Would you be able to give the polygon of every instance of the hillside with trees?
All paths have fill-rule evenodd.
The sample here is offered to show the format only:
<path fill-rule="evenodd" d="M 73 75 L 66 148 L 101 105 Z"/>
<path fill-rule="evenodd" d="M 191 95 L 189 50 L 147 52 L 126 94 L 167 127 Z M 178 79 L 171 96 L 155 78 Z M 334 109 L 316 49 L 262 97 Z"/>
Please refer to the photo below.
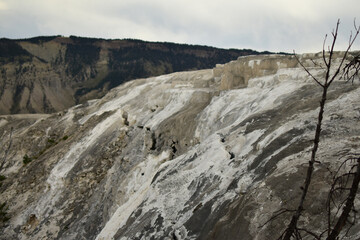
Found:
<path fill-rule="evenodd" d="M 162 42 L 148 42 L 132 39 L 110 40 L 76 37 L 49 36 L 18 40 L 0 39 L 0 114 L 31 113 L 50 113 L 62 110 L 77 104 L 85 102 L 90 99 L 99 98 L 105 95 L 108 90 L 132 79 L 144 78 L 166 74 L 174 72 L 212 68 L 217 64 L 236 60 L 239 56 L 263 54 L 270 52 L 259 52 L 247 49 L 240 50 L 234 49 L 221 49 L 212 47 Z"/>

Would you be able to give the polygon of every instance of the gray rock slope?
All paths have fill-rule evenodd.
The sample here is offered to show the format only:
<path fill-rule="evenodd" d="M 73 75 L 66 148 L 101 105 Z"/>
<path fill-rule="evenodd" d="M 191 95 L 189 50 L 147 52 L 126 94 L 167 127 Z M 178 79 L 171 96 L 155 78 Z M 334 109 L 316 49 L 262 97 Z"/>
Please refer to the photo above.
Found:
<path fill-rule="evenodd" d="M 289 215 L 285 215 L 263 226 L 275 212 L 283 208 L 295 208 L 299 198 L 314 134 L 321 91 L 291 56 L 272 55 L 244 57 L 213 69 L 190 72 L 181 72 L 158 77 L 131 81 L 111 90 L 106 96 L 52 115 L 4 115 L 0 117 L 2 175 L 7 178 L 1 182 L 1 202 L 6 204 L 9 220 L 2 223 L 0 239 L 275 239 L 289 222 Z M 345 153 L 359 152 L 360 87 L 358 83 L 351 84 L 338 80 L 331 86 L 325 111 L 323 131 L 318 157 L 324 164 L 316 165 L 313 183 L 305 205 L 306 211 L 301 223 L 319 232 L 326 224 L 326 210 L 325 205 L 329 188 L 330 169 L 336 169 Z M 321 61 L 317 54 L 301 56 L 301 60 L 316 76 L 322 76 L 323 70 L 314 66 L 310 58 Z M 348 239 L 358 239 L 360 230 L 358 224 L 349 233 Z"/>

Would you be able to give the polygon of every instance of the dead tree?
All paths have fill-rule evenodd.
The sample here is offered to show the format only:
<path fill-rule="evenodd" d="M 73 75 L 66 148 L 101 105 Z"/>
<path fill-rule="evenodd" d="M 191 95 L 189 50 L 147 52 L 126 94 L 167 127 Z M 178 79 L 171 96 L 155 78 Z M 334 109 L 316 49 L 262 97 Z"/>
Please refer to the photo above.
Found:
<path fill-rule="evenodd" d="M 328 215 L 327 240 L 335 240 L 348 222 L 349 227 L 348 230 L 354 225 L 357 213 L 354 204 L 355 199 L 359 185 L 360 181 L 360 154 L 349 154 L 342 163 L 334 176 L 332 185 L 330 190 L 328 199 L 327 206 Z M 342 174 L 339 174 L 341 169 L 348 164 L 350 164 L 350 170 Z M 335 208 L 337 210 L 332 219 L 331 215 L 332 203 L 337 206 Z M 345 199 L 341 199 L 338 201 L 335 200 L 337 194 L 340 196 L 346 194 L 347 191 L 348 193 Z M 352 213 L 353 222 L 349 221 L 350 214 Z"/>
<path fill-rule="evenodd" d="M 329 88 L 333 82 L 339 75 L 344 70 L 343 66 L 345 61 L 352 46 L 359 33 L 360 29 L 354 22 L 355 34 L 350 36 L 349 44 L 342 57 L 340 63 L 333 72 L 334 49 L 335 45 L 338 35 L 338 30 L 340 22 L 338 19 L 335 30 L 333 30 L 332 35 L 333 40 L 331 46 L 325 51 L 325 47 L 327 36 L 325 38 L 323 45 L 322 58 L 325 70 L 325 79 L 320 79 L 312 74 L 310 72 L 302 63 L 295 53 L 294 54 L 299 63 L 309 75 L 316 83 L 316 84 L 322 88 L 322 96 L 320 102 L 320 107 L 318 115 L 317 123 L 310 161 L 308 162 L 308 166 L 305 181 L 302 190 L 302 194 L 297 208 L 295 212 L 292 216 L 291 220 L 286 229 L 280 238 L 280 239 L 289 240 L 293 237 L 296 239 L 301 239 L 300 231 L 305 229 L 298 229 L 298 221 L 304 209 L 304 202 L 306 198 L 308 191 L 309 187 L 311 184 L 312 176 L 314 169 L 314 165 L 316 162 L 316 155 L 318 148 L 320 139 L 323 116 L 325 105 L 327 98 L 327 93 Z M 350 68 L 353 65 L 349 65 L 349 69 Z M 349 74 L 351 71 L 349 70 Z M 313 233 L 307 232 L 311 234 Z M 317 238 L 316 236 L 313 237 Z"/>

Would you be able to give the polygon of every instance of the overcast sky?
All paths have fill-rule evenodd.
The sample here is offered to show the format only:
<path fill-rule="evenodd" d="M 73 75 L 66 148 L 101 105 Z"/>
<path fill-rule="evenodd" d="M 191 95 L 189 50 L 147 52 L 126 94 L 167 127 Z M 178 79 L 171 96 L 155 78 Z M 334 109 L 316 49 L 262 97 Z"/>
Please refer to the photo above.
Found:
<path fill-rule="evenodd" d="M 347 43 L 350 32 L 353 28 L 354 18 L 357 18 L 357 24 L 360 24 L 360 0 L 0 0 L 0 37 L 13 38 L 25 38 L 43 35 L 60 35 L 67 36 L 71 35 L 112 39 L 133 38 L 151 41 L 164 41 L 180 43 L 196 44 L 227 48 L 248 48 L 258 50 L 297 52 L 317 52 L 321 50 L 324 37 L 326 33 L 330 34 L 336 24 L 337 18 L 341 20 L 338 45 L 338 50 L 343 49 Z M 360 49 L 360 37 L 353 49 Z"/>

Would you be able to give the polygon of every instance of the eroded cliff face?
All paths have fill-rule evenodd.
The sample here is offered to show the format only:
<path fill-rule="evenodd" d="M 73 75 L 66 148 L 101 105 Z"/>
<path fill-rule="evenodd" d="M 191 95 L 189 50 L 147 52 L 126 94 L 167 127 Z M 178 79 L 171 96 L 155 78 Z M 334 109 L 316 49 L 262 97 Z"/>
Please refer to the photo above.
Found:
<path fill-rule="evenodd" d="M 214 76 L 221 79 L 220 90 L 228 90 L 243 87 L 247 87 L 249 80 L 256 77 L 261 77 L 269 75 L 273 75 L 280 69 L 293 68 L 299 64 L 294 57 L 290 56 L 272 55 L 274 56 L 267 56 L 267 58 L 257 57 L 259 56 L 242 57 L 235 61 L 222 65 L 217 65 L 214 71 Z"/>
<path fill-rule="evenodd" d="M 1 174 L 6 177 L 1 186 L 1 201 L 6 203 L 8 220 L 2 224 L 1 239 L 274 239 L 280 234 L 290 217 L 285 215 L 263 226 L 277 210 L 294 207 L 297 203 L 310 153 L 321 93 L 319 89 L 291 57 L 278 55 L 240 58 L 236 61 L 208 70 L 175 73 L 158 77 L 130 81 L 111 90 L 106 96 L 51 115 L 17 115 L 1 116 L 0 132 L 3 149 L 1 159 L 5 160 Z M 360 148 L 360 130 L 357 126 L 360 118 L 359 98 L 360 92 L 359 84 L 335 81 L 330 89 L 324 118 L 323 133 L 318 155 L 323 164 L 316 166 L 315 175 L 305 208 L 304 224 L 311 224 L 312 230 L 318 231 L 325 225 L 326 217 L 325 203 L 327 199 L 329 175 L 328 169 L 333 169 L 340 164 L 340 157 L 349 152 L 358 152 Z M 322 76 L 322 69 L 311 65 L 310 56 L 303 55 L 301 59 L 315 75 Z M 356 225 L 349 233 L 349 239 L 359 239 L 360 225 Z M 28 164 L 23 164 L 24 159 L 31 160 Z"/>
<path fill-rule="evenodd" d="M 154 43 L 135 40 L 109 40 L 73 37 L 68 38 L 57 36 L 59 37 L 41 37 L 29 39 L 18 40 L 0 39 L 0 114 L 33 113 L 52 113 L 64 110 L 77 104 L 85 102 L 90 99 L 103 97 L 108 90 L 132 79 L 156 76 L 168 73 L 187 70 L 212 68 L 216 63 L 224 63 L 243 55 L 258 54 L 254 50 L 229 50 L 200 46 L 185 45 L 170 43 Z"/>

